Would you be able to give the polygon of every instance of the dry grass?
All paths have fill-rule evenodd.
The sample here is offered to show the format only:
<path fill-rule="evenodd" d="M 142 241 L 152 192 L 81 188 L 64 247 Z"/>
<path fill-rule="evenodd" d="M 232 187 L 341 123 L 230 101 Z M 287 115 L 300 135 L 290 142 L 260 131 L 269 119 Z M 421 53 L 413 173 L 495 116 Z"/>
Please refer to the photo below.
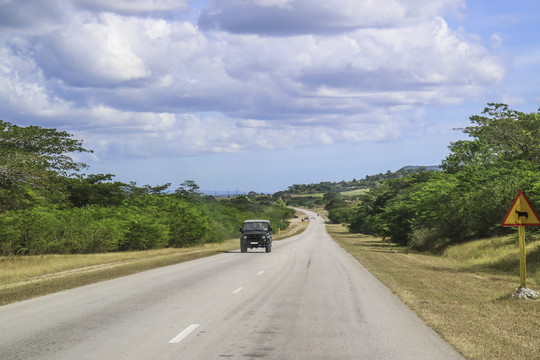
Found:
<path fill-rule="evenodd" d="M 164 266 L 170 265 L 236 249 L 239 245 L 237 239 L 233 239 L 219 244 L 208 244 L 200 247 L 177 249 L 166 249 L 131 252 L 83 255 L 55 255 L 20 257 L 0 258 L 0 305 L 11 303 L 68 289 Z"/>
<path fill-rule="evenodd" d="M 450 252 L 449 256 L 433 256 L 409 253 L 404 249 L 375 238 L 349 233 L 342 225 L 327 225 L 328 231 L 337 242 L 360 261 L 365 267 L 382 281 L 430 326 L 468 359 L 540 359 L 540 301 L 514 299 L 512 295 L 519 285 L 519 266 L 515 275 L 508 275 L 499 270 L 492 270 L 486 265 L 490 262 L 482 256 L 476 258 L 463 255 L 469 250 Z M 538 283 L 535 277 L 528 282 L 528 286 L 538 291 Z"/>
<path fill-rule="evenodd" d="M 519 250 L 517 233 L 516 236 L 498 237 L 474 241 L 450 248 L 446 250 L 445 255 L 456 262 L 462 267 L 468 269 L 472 269 L 481 272 L 509 274 L 519 274 Z M 540 285 L 540 242 L 537 237 L 527 237 L 526 243 L 527 265 L 527 284 Z"/>
<path fill-rule="evenodd" d="M 90 271 L 105 267 L 112 267 L 144 259 L 152 259 L 180 255 L 203 250 L 204 248 L 189 248 L 185 249 L 165 249 L 142 251 L 112 253 L 79 255 L 48 255 L 38 256 L 4 257 L 0 258 L 0 284 L 0 288 L 5 287 L 9 284 L 22 282 L 40 278 L 50 277 L 53 275 L 61 275 L 74 270 L 85 271 Z"/>

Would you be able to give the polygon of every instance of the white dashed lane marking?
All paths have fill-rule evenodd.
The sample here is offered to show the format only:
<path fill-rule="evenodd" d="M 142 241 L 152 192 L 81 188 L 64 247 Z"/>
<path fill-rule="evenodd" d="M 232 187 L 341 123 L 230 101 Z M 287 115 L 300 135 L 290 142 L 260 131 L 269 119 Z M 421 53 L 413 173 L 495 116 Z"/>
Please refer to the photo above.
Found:
<path fill-rule="evenodd" d="M 198 327 L 199 327 L 199 324 L 192 324 L 189 326 L 180 333 L 175 337 L 168 342 L 170 343 L 179 343 L 193 331 Z"/>

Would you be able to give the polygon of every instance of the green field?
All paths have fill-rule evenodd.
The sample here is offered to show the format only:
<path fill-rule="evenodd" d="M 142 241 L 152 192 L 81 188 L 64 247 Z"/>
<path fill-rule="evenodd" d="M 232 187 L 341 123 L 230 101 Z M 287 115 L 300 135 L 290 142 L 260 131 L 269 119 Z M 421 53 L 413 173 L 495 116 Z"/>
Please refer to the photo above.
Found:
<path fill-rule="evenodd" d="M 369 191 L 369 189 L 357 189 L 353 190 L 341 192 L 340 193 L 341 195 L 346 198 L 353 198 L 365 193 Z"/>

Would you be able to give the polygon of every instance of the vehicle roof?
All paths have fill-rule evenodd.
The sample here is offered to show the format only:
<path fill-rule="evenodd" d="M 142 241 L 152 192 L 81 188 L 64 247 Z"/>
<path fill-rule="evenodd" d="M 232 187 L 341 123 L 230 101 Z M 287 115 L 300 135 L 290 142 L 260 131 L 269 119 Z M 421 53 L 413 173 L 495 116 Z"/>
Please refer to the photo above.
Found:
<path fill-rule="evenodd" d="M 244 223 L 259 222 L 263 222 L 270 223 L 270 221 L 268 220 L 261 219 L 257 220 L 245 220 Z"/>

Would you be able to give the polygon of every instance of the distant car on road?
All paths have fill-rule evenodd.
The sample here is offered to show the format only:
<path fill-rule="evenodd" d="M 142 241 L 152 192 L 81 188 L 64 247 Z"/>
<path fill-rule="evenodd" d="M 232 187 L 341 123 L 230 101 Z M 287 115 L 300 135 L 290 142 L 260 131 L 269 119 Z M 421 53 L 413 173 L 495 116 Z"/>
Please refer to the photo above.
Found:
<path fill-rule="evenodd" d="M 272 229 L 269 220 L 246 220 L 240 230 L 242 234 L 240 239 L 241 251 L 243 253 L 247 252 L 248 248 L 264 248 L 267 253 L 271 252 L 272 242 Z"/>

